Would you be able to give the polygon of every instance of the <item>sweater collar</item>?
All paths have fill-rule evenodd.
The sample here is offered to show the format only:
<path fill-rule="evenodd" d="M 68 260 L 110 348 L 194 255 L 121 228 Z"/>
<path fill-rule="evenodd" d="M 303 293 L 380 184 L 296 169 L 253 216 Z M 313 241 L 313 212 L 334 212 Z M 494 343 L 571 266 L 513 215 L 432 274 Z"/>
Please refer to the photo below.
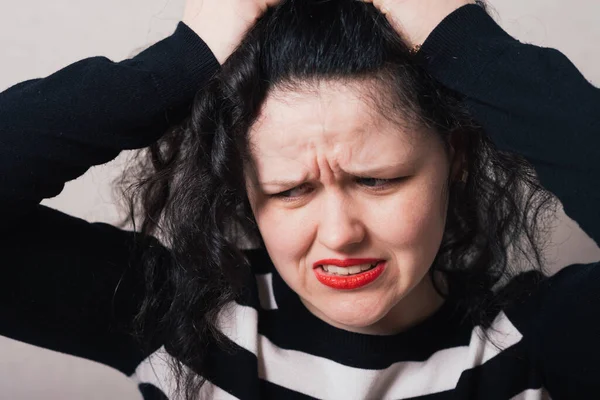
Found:
<path fill-rule="evenodd" d="M 341 358 L 351 349 L 352 357 L 375 357 L 391 352 L 398 354 L 404 354 L 409 358 L 420 358 L 431 354 L 437 350 L 457 345 L 457 342 L 464 343 L 465 335 L 469 336 L 473 326 L 462 323 L 462 315 L 456 303 L 450 300 L 446 300 L 441 307 L 425 320 L 405 331 L 391 335 L 372 335 L 355 333 L 332 326 L 315 316 L 307 309 L 298 296 L 283 280 L 267 256 L 271 266 L 273 291 L 279 312 L 278 318 L 290 333 L 303 336 L 298 339 L 304 341 L 310 340 L 315 341 L 310 346 L 321 347 L 325 346 L 330 353 L 332 346 L 339 347 Z"/>

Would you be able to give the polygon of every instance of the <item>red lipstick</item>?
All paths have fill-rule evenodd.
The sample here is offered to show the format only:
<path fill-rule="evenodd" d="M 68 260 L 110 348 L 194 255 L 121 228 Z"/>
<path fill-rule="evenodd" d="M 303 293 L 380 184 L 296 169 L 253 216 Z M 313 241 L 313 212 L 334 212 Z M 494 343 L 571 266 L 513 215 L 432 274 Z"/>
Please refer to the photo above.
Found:
<path fill-rule="evenodd" d="M 336 289 L 348 290 L 355 289 L 365 286 L 374 281 L 383 273 L 386 263 L 380 259 L 364 258 L 366 259 L 347 259 L 343 260 L 335 259 L 326 259 L 317 261 L 313 265 L 313 270 L 317 279 L 323 284 L 329 287 Z M 330 265 L 345 268 L 362 264 L 375 264 L 375 267 L 365 271 L 351 275 L 339 275 L 327 272 L 321 267 L 324 265 Z"/>

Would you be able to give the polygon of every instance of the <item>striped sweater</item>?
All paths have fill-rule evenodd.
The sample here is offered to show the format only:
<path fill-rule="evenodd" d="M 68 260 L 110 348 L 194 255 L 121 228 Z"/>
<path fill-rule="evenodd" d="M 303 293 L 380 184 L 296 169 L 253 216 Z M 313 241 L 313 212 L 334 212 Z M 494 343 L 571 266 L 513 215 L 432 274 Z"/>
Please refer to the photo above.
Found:
<path fill-rule="evenodd" d="M 530 286 L 530 296 L 497 314 L 491 327 L 485 331 L 464 319 L 459 306 L 448 300 L 434 315 L 410 330 L 391 336 L 376 336 L 353 333 L 332 327 L 312 315 L 274 269 L 265 251 L 255 250 L 248 254 L 256 273 L 256 282 L 246 298 L 233 304 L 223 313 L 220 323 L 223 331 L 233 344 L 233 350 L 224 350 L 215 346 L 211 351 L 210 375 L 202 389 L 202 398 L 231 399 L 454 399 L 511 399 L 534 400 L 549 399 L 548 386 L 554 390 L 552 398 L 589 399 L 600 393 L 600 384 L 593 381 L 569 382 L 566 374 L 557 382 L 547 382 L 545 378 L 546 368 L 565 368 L 545 364 L 546 360 L 559 361 L 565 345 L 562 341 L 572 328 L 583 325 L 579 318 L 593 319 L 598 313 L 598 286 L 600 271 L 594 264 L 569 266 L 539 286 L 536 282 L 536 273 L 530 272 L 517 277 L 520 287 Z M 138 366 L 132 377 L 137 383 L 153 385 L 174 400 L 174 383 L 167 362 L 170 354 L 162 347 Z M 576 304 L 583 299 L 595 300 L 595 306 L 574 317 L 556 317 L 555 311 L 569 301 L 571 306 L 581 308 L 584 304 Z M 569 367 L 589 376 L 589 364 Z M 582 299 L 568 300 L 577 290 Z M 581 353 L 568 356 L 575 359 L 586 356 Z M 540 348 L 540 344 L 547 341 L 550 348 Z M 599 333 L 596 321 L 595 336 Z"/>
<path fill-rule="evenodd" d="M 173 397 L 173 382 L 165 365 L 170 353 L 159 345 L 152 355 L 141 351 L 129 333 L 143 293 L 140 254 L 131 252 L 132 234 L 109 225 L 84 221 L 38 204 L 42 199 L 56 196 L 68 181 L 84 173 L 89 167 L 110 161 L 124 149 L 143 148 L 157 139 L 171 123 L 184 117 L 195 94 L 219 66 L 206 44 L 182 23 L 174 34 L 129 60 L 116 63 L 101 57 L 82 60 L 46 78 L 24 82 L 0 93 L 0 237 L 2 260 L 0 287 L 0 335 L 103 363 L 119 370 L 137 382 L 146 399 Z M 492 328 L 485 331 L 463 319 L 460 308 L 450 300 L 422 324 L 394 336 L 367 336 L 336 329 L 311 315 L 277 274 L 266 254 L 259 250 L 248 252 L 256 276 L 246 296 L 223 313 L 220 327 L 233 344 L 229 352 L 215 347 L 209 350 L 209 373 L 202 398 L 232 399 L 305 398 L 350 399 L 600 399 L 600 267 L 596 264 L 570 266 L 535 287 L 533 274 L 518 276 L 519 284 L 531 284 L 531 293 L 496 315 Z M 471 4 L 454 12 L 435 29 L 418 53 L 425 68 L 442 83 L 462 94 L 467 107 L 500 149 L 522 154 L 533 164 L 542 184 L 559 198 L 565 210 L 593 240 L 600 241 L 600 162 L 600 91 L 591 85 L 560 52 L 521 43 L 508 35 L 479 7 Z"/>

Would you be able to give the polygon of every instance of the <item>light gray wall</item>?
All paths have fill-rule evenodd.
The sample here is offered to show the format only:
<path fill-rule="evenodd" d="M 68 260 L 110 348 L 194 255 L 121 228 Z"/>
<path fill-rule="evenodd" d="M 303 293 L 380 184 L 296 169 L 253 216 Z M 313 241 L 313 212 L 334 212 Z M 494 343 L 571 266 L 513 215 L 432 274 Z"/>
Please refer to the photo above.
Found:
<path fill-rule="evenodd" d="M 85 57 L 103 55 L 115 60 L 122 60 L 172 32 L 181 15 L 183 0 L 114 0 L 94 1 L 56 0 L 50 1 L 32 0 L 16 1 L 0 0 L 0 90 L 23 80 L 47 75 L 68 64 Z M 138 398 L 123 377 L 96 364 L 25 345 L 0 337 L 0 393 L 9 399 Z M 524 41 L 557 48 L 564 52 L 592 82 L 600 86 L 600 23 L 600 3 L 596 0 L 496 0 L 491 2 L 496 10 L 497 20 L 512 34 Z M 117 216 L 109 183 L 119 173 L 123 157 L 108 165 L 93 168 L 83 177 L 68 184 L 61 195 L 44 203 L 88 220 L 114 222 Z M 556 230 L 553 235 L 554 246 L 548 251 L 552 270 L 576 262 L 590 262 L 600 259 L 600 250 L 578 227 L 576 223 L 559 213 Z M 82 395 L 87 388 L 95 391 L 96 395 Z"/>

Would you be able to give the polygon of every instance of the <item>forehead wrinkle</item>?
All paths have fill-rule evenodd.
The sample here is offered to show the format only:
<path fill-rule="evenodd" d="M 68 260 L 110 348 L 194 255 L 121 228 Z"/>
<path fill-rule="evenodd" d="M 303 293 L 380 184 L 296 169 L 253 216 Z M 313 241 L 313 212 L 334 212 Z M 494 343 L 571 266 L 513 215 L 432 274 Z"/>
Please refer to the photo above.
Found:
<path fill-rule="evenodd" d="M 249 133 L 251 156 L 264 159 L 273 158 L 288 159 L 307 172 L 306 179 L 319 180 L 323 171 L 331 171 L 329 175 L 352 174 L 364 174 L 363 171 L 375 168 L 385 168 L 386 162 L 374 162 L 373 155 L 390 148 L 386 141 L 372 140 L 373 133 L 389 137 L 386 133 L 398 132 L 396 139 L 400 138 L 407 146 L 400 146 L 405 149 L 414 150 L 413 132 L 409 132 L 392 123 L 389 118 L 383 118 L 370 95 L 364 91 L 364 85 L 334 85 L 338 82 L 324 82 L 320 86 L 294 92 L 289 90 L 273 90 L 263 104 L 260 112 Z M 347 102 L 343 108 L 334 109 L 330 116 L 327 112 L 330 106 L 340 99 L 340 91 Z M 256 142 L 258 130 L 266 134 L 266 149 Z M 284 110 L 273 109 L 268 106 L 274 102 L 284 105 Z M 268 168 L 274 173 L 280 174 L 282 165 L 277 168 Z M 315 115 L 315 106 L 319 115 L 310 122 L 310 114 Z M 309 98 L 318 95 L 317 104 Z M 334 90 L 321 90 L 325 85 Z M 344 91 L 351 91 L 350 96 L 345 96 Z M 304 114 L 309 118 L 294 118 Z M 298 134 L 292 132 L 300 126 Z M 319 125 L 311 131 L 310 126 Z M 272 157 L 265 150 L 274 153 Z M 302 132 L 310 132 L 308 137 Z M 367 147 L 365 137 L 370 142 Z M 289 178 L 279 175 L 286 180 Z"/>
<path fill-rule="evenodd" d="M 255 131 L 266 118 L 275 122 L 279 122 L 272 112 L 268 113 L 268 104 L 274 101 L 283 104 L 288 108 L 301 106 L 309 95 L 319 97 L 319 110 L 326 110 L 329 105 L 336 101 L 335 96 L 330 94 L 333 92 L 349 91 L 351 95 L 344 98 L 348 102 L 345 107 L 347 111 L 352 105 L 353 110 L 348 111 L 344 115 L 351 118 L 343 118 L 344 121 L 360 121 L 360 126 L 353 131 L 364 131 L 379 132 L 384 130 L 382 125 L 389 125 L 390 119 L 385 116 L 373 95 L 368 95 L 367 84 L 380 87 L 370 79 L 352 79 L 348 80 L 320 80 L 315 83 L 302 83 L 297 85 L 297 91 L 288 86 L 278 86 L 271 90 L 262 106 L 258 118 L 250 131 Z M 321 133 L 336 132 L 332 129 L 328 129 L 327 122 L 328 113 L 321 112 L 323 118 L 321 122 L 323 128 Z M 358 116 L 366 116 L 361 120 Z"/>
<path fill-rule="evenodd" d="M 339 140 L 339 134 L 351 132 L 352 136 L 360 136 L 375 124 L 370 115 L 366 118 L 360 118 L 361 115 L 365 115 L 362 101 L 353 101 L 344 107 L 340 116 L 340 108 L 334 112 L 327 112 L 329 108 L 337 99 L 324 93 L 311 91 L 309 95 L 313 94 L 318 98 L 318 102 L 301 100 L 306 99 L 306 94 L 298 93 L 281 93 L 275 92 L 273 96 L 265 102 L 259 117 L 250 130 L 250 139 L 254 144 L 257 131 L 261 130 L 271 135 L 270 139 L 282 149 L 293 148 L 299 146 L 300 150 L 311 150 L 318 145 L 323 145 L 330 148 L 334 140 Z M 297 120 L 284 119 L 267 106 L 274 100 L 280 104 L 284 104 L 288 111 L 294 107 L 294 112 L 289 113 L 293 119 L 297 115 L 301 115 L 303 111 L 319 118 L 311 121 L 310 118 Z M 298 126 L 300 135 L 291 135 L 289 131 L 294 131 Z M 302 132 L 310 132 L 310 137 L 303 136 Z M 279 132 L 289 133 L 283 135 L 277 134 Z M 313 111 L 317 107 L 317 114 Z"/>

